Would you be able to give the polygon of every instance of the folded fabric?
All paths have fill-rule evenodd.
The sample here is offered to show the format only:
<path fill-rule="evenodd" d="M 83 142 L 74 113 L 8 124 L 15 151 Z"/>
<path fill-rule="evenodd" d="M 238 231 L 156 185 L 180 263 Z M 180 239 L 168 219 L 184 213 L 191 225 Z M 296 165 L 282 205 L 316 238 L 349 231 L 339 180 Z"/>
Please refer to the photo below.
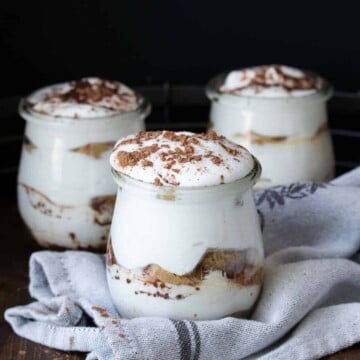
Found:
<path fill-rule="evenodd" d="M 107 287 L 104 256 L 80 251 L 55 252 L 45 251 L 34 253 L 30 260 L 30 295 L 37 300 L 29 305 L 10 308 L 5 313 L 6 319 L 18 335 L 53 348 L 88 352 L 87 359 L 135 359 L 178 360 L 261 359 L 316 359 L 352 345 L 360 341 L 360 266 L 358 253 L 360 246 L 360 167 L 328 184 L 318 183 L 298 183 L 287 186 L 278 186 L 257 193 L 255 197 L 262 224 L 266 256 L 264 283 L 262 293 L 250 319 L 225 318 L 213 321 L 176 321 L 160 318 L 138 318 L 130 320 L 122 319 L 114 307 Z"/>

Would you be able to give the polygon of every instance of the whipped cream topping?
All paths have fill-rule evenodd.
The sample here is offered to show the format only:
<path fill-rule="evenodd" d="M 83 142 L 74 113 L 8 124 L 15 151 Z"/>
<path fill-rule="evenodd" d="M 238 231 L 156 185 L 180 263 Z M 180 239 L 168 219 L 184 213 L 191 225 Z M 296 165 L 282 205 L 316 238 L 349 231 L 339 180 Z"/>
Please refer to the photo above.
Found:
<path fill-rule="evenodd" d="M 141 132 L 135 135 L 131 135 L 118 141 L 110 157 L 111 166 L 116 170 L 135 179 L 160 186 L 162 185 L 187 187 L 198 186 L 209 186 L 232 182 L 245 176 L 254 168 L 254 161 L 252 155 L 244 148 L 213 132 L 206 134 L 198 134 L 187 132 L 155 131 L 151 132 Z"/>
<path fill-rule="evenodd" d="M 241 70 L 233 71 L 228 74 L 223 85 L 219 88 L 220 92 L 246 96 L 251 96 L 272 98 L 281 97 L 299 97 L 315 93 L 321 88 L 323 81 L 320 77 L 315 77 L 301 70 L 292 67 L 281 65 L 265 65 Z"/>
<path fill-rule="evenodd" d="M 94 77 L 90 77 L 75 81 L 53 85 L 34 92 L 26 99 L 27 104 L 36 112 L 43 114 L 57 117 L 84 118 L 92 118 L 112 115 L 123 112 L 127 112 L 135 110 L 138 106 L 139 98 L 137 94 L 125 85 L 119 82 Z"/>

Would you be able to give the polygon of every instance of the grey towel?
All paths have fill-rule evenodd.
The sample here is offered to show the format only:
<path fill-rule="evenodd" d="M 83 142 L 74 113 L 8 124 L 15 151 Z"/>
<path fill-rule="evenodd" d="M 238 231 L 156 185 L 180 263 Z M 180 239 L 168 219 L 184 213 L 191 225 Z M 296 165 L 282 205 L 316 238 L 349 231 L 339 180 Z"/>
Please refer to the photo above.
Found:
<path fill-rule="evenodd" d="M 256 194 L 256 201 L 263 227 L 266 258 L 264 285 L 261 296 L 250 320 L 231 318 L 213 321 L 175 321 L 159 318 L 139 318 L 131 320 L 121 319 L 112 303 L 106 283 L 104 256 L 84 252 L 68 251 L 63 253 L 46 251 L 34 253 L 30 260 L 30 295 L 37 300 L 28 305 L 6 310 L 5 317 L 17 334 L 31 340 L 57 349 L 89 352 L 87 359 L 154 359 L 158 360 L 239 359 L 248 358 L 263 359 L 315 359 L 334 352 L 360 341 L 360 258 L 357 254 L 360 246 L 360 167 L 328 184 L 316 183 L 293 184 L 289 186 L 278 186 Z"/>

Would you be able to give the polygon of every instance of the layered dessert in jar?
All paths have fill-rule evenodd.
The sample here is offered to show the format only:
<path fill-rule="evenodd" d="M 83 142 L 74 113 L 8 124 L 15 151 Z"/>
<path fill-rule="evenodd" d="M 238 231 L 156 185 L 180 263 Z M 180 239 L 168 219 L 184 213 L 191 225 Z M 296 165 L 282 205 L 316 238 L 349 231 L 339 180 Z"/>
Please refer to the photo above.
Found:
<path fill-rule="evenodd" d="M 283 65 L 268 65 L 239 70 L 220 75 L 211 80 L 207 86 L 206 91 L 211 101 L 209 128 L 224 135 L 231 140 L 248 148 L 260 161 L 263 169 L 262 176 L 257 185 L 260 188 L 299 181 L 328 181 L 334 176 L 334 157 L 331 139 L 328 127 L 326 103 L 332 93 L 332 87 L 326 80 L 315 74 Z"/>
<path fill-rule="evenodd" d="M 115 199 L 116 187 L 111 178 L 108 158 L 117 139 L 144 129 L 144 119 L 151 109 L 148 102 L 141 96 L 123 84 L 115 81 L 97 78 L 85 78 L 80 80 L 50 86 L 36 91 L 20 102 L 20 114 L 26 121 L 26 125 L 18 178 L 18 206 L 22 217 L 33 236 L 41 246 L 59 248 L 105 250 Z"/>
<path fill-rule="evenodd" d="M 208 134 L 197 134 L 186 132 L 157 131 L 153 132 L 143 132 L 123 138 L 116 144 L 110 158 L 114 180 L 119 185 L 107 252 L 107 273 L 109 288 L 113 299 L 121 315 L 126 318 L 142 316 L 158 316 L 176 319 L 208 320 L 231 316 L 246 316 L 258 297 L 261 287 L 263 263 L 263 247 L 259 222 L 253 199 L 252 188 L 261 171 L 259 163 L 246 149 L 212 132 Z"/>

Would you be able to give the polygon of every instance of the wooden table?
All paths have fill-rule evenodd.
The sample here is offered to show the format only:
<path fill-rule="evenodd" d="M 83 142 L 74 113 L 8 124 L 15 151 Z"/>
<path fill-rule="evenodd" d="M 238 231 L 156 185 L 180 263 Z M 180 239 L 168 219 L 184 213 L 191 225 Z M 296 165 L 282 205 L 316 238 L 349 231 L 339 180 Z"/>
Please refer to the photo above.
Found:
<path fill-rule="evenodd" d="M 31 253 L 40 249 L 30 237 L 18 214 L 15 204 L 0 204 L 0 266 L 0 312 L 2 315 L 6 308 L 14 306 L 28 303 L 30 300 L 27 289 L 28 283 L 28 260 Z M 67 353 L 50 349 L 16 336 L 1 315 L 0 319 L 0 360 L 67 360 L 84 359 L 85 355 L 81 353 Z M 351 348 L 325 358 L 328 360 L 360 360 L 360 345 Z"/>

